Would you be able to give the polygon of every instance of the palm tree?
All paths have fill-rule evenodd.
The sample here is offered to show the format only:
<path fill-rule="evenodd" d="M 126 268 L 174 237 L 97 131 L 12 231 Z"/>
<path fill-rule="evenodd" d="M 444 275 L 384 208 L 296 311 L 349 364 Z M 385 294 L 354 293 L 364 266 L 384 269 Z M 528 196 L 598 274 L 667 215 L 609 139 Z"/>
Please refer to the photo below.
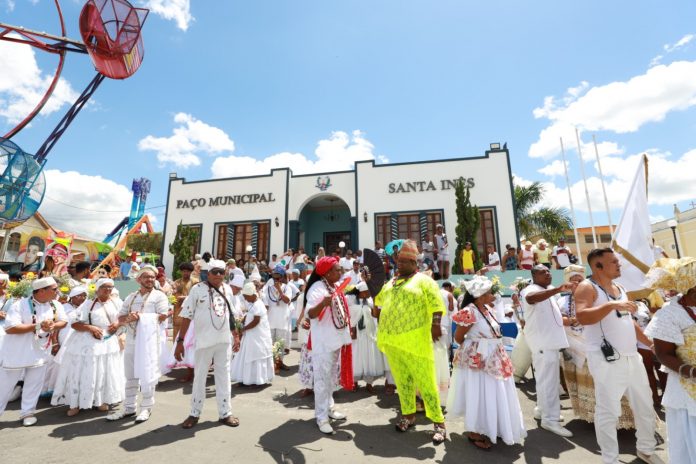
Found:
<path fill-rule="evenodd" d="M 572 229 L 573 226 L 567 210 L 563 208 L 537 207 L 538 203 L 542 201 L 544 196 L 545 190 L 542 184 L 535 182 L 528 186 L 515 185 L 515 210 L 520 234 L 528 238 L 542 236 L 551 243 L 556 243 L 566 230 Z"/>

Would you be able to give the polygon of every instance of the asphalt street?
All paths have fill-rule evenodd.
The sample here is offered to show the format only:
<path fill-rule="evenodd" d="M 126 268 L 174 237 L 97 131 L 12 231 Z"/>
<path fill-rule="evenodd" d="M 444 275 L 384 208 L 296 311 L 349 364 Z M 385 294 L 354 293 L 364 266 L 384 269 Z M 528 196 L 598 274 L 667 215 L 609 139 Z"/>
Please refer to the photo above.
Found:
<path fill-rule="evenodd" d="M 567 428 L 575 434 L 571 439 L 562 438 L 540 428 L 532 415 L 534 404 L 534 383 L 531 379 L 521 385 L 518 391 L 528 432 L 524 445 L 507 446 L 500 443 L 489 452 L 477 449 L 463 436 L 464 424 L 453 419 L 447 422 L 449 436 L 446 444 L 435 446 L 431 443 L 431 426 L 421 413 L 416 428 L 402 434 L 393 428 L 398 409 L 398 397 L 384 395 L 383 380 L 376 381 L 376 393 L 372 396 L 362 387 L 356 392 L 339 391 L 334 396 L 339 409 L 348 415 L 348 420 L 335 423 L 336 433 L 331 436 L 321 435 L 313 418 L 313 401 L 311 396 L 302 398 L 296 373 L 299 354 L 295 349 L 285 360 L 292 369 L 283 372 L 267 388 L 233 386 L 233 411 L 242 423 L 237 429 L 218 424 L 212 374 L 208 380 L 208 400 L 199 424 L 191 430 L 184 430 L 179 426 L 188 414 L 191 386 L 178 381 L 185 372 L 179 369 L 163 379 L 157 387 L 156 402 L 150 421 L 135 425 L 131 419 L 112 424 L 104 420 L 105 412 L 83 411 L 74 418 L 66 417 L 66 407 L 51 407 L 47 399 L 39 402 L 36 426 L 23 428 L 19 421 L 19 401 L 13 402 L 0 420 L 0 463 L 22 464 L 27 463 L 184 463 L 233 462 L 274 463 L 405 463 L 421 461 L 449 464 L 465 462 L 508 463 L 596 463 L 600 462 L 592 424 L 574 419 L 568 398 L 562 401 Z M 619 431 L 621 461 L 625 463 L 639 462 L 635 457 L 634 432 Z M 664 442 L 658 449 L 659 456 L 667 460 Z M 660 421 L 658 433 L 665 438 L 665 424 Z"/>

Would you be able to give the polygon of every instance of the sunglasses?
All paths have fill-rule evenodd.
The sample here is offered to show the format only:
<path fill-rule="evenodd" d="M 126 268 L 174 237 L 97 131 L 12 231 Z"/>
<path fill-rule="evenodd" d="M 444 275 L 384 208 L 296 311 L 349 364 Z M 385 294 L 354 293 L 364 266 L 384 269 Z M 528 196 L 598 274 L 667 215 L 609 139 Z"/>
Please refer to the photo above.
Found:
<path fill-rule="evenodd" d="M 216 275 L 222 275 L 226 272 L 222 269 L 214 269 L 209 271 L 209 274 Z"/>

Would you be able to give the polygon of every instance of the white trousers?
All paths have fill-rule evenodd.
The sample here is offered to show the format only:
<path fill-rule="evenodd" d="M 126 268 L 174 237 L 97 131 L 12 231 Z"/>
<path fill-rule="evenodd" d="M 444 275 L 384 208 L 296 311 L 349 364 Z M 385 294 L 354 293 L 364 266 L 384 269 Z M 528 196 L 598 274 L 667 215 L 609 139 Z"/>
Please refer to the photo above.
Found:
<path fill-rule="evenodd" d="M 687 409 L 677 409 L 666 407 L 666 418 L 668 442 L 668 449 L 669 461 L 674 464 L 681 463 L 696 463 L 696 417 L 689 415 Z"/>
<path fill-rule="evenodd" d="M 314 379 L 315 416 L 318 422 L 322 422 L 328 420 L 329 413 L 334 406 L 333 393 L 336 387 L 335 378 L 335 367 L 338 362 L 340 350 L 336 350 L 331 352 L 323 353 L 312 352 L 312 363 Z"/>
<path fill-rule="evenodd" d="M 542 421 L 547 422 L 559 422 L 560 412 L 560 354 L 558 350 L 538 350 L 532 352 L 532 362 L 535 370 L 536 388 L 537 406 L 541 413 Z"/>
<path fill-rule="evenodd" d="M 124 371 L 126 379 L 124 401 L 124 407 L 127 412 L 135 412 L 137 405 L 137 396 L 139 391 L 142 394 L 141 409 L 150 409 L 154 406 L 155 402 L 154 396 L 155 392 L 155 384 L 149 385 L 141 385 L 139 379 L 135 378 L 134 371 L 134 344 L 126 344 L 124 352 Z"/>
<path fill-rule="evenodd" d="M 595 428 L 597 441 L 601 450 L 603 462 L 609 464 L 617 463 L 619 452 L 616 427 L 621 410 L 621 397 L 626 395 L 633 413 L 636 428 L 637 450 L 649 455 L 654 453 L 656 444 L 655 436 L 656 422 L 656 415 L 653 408 L 652 395 L 647 376 L 640 354 L 623 355 L 615 362 L 607 362 L 600 351 L 588 352 L 587 360 L 590 372 L 594 380 L 595 388 Z"/>
<path fill-rule="evenodd" d="M 231 345 L 227 343 L 221 343 L 206 348 L 196 349 L 194 357 L 195 361 L 194 376 L 191 399 L 191 410 L 190 415 L 194 417 L 200 417 L 206 396 L 206 383 L 209 368 L 212 362 L 214 365 L 214 373 L 216 396 L 219 418 L 223 419 L 231 415 L 231 382 L 230 375 Z"/>
<path fill-rule="evenodd" d="M 271 333 L 272 341 L 275 344 L 278 340 L 282 340 L 285 344 L 285 348 L 289 349 L 291 344 L 287 341 L 291 338 L 291 332 L 286 329 L 271 329 Z M 281 353 L 281 359 L 286 354 Z"/>
<path fill-rule="evenodd" d="M 24 384 L 22 390 L 20 419 L 33 415 L 43 386 L 46 370 L 46 365 L 37 367 L 13 370 L 9 370 L 0 368 L 0 417 L 5 410 L 9 399 L 18 381 L 24 376 Z"/>

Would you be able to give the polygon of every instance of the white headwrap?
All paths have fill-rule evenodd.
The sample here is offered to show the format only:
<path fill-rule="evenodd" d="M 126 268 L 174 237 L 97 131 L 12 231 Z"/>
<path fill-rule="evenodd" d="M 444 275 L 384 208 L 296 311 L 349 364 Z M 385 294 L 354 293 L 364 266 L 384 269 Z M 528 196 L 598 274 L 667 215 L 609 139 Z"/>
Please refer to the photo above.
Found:
<path fill-rule="evenodd" d="M 585 269 L 583 266 L 575 265 L 571 264 L 564 269 L 564 281 L 569 282 L 572 277 L 577 275 L 585 277 Z"/>
<path fill-rule="evenodd" d="M 360 281 L 356 286 L 356 288 L 359 292 L 368 291 L 368 286 L 366 282 L 362 281 Z"/>
<path fill-rule="evenodd" d="M 32 281 L 32 289 L 35 290 L 43 289 L 52 285 L 57 285 L 56 280 L 55 282 L 54 278 L 49 276 L 50 277 L 45 277 L 40 279 L 36 279 Z"/>
<path fill-rule="evenodd" d="M 243 288 L 244 286 L 245 279 L 243 275 L 235 274 L 234 275 L 234 276 L 230 283 L 230 285 L 238 288 Z"/>
<path fill-rule="evenodd" d="M 75 297 L 82 294 L 86 294 L 88 289 L 84 286 L 74 286 L 70 291 L 68 297 L 71 298 Z"/>
<path fill-rule="evenodd" d="M 467 293 L 471 294 L 474 298 L 478 298 L 486 293 L 491 290 L 493 284 L 491 280 L 484 276 L 480 276 L 476 275 L 471 280 L 465 281 L 464 285 L 466 289 Z"/>
<path fill-rule="evenodd" d="M 255 272 L 251 274 L 250 279 L 252 282 L 257 281 L 257 282 L 261 282 L 261 277 L 260 273 L 256 272 Z"/>
<path fill-rule="evenodd" d="M 95 289 L 98 290 L 102 286 L 108 284 L 114 285 L 114 281 L 112 279 L 108 278 L 101 278 L 97 280 L 95 284 Z"/>
<path fill-rule="evenodd" d="M 252 295 L 256 295 L 257 293 L 256 287 L 254 283 L 252 282 L 248 282 L 250 283 L 245 284 L 242 290 L 242 294 L 245 295 L 251 296 Z"/>
<path fill-rule="evenodd" d="M 156 278 L 157 274 L 158 276 L 158 272 L 157 268 L 149 264 L 142 266 L 139 270 L 136 275 L 136 279 L 140 278 L 145 272 L 152 272 Z"/>

